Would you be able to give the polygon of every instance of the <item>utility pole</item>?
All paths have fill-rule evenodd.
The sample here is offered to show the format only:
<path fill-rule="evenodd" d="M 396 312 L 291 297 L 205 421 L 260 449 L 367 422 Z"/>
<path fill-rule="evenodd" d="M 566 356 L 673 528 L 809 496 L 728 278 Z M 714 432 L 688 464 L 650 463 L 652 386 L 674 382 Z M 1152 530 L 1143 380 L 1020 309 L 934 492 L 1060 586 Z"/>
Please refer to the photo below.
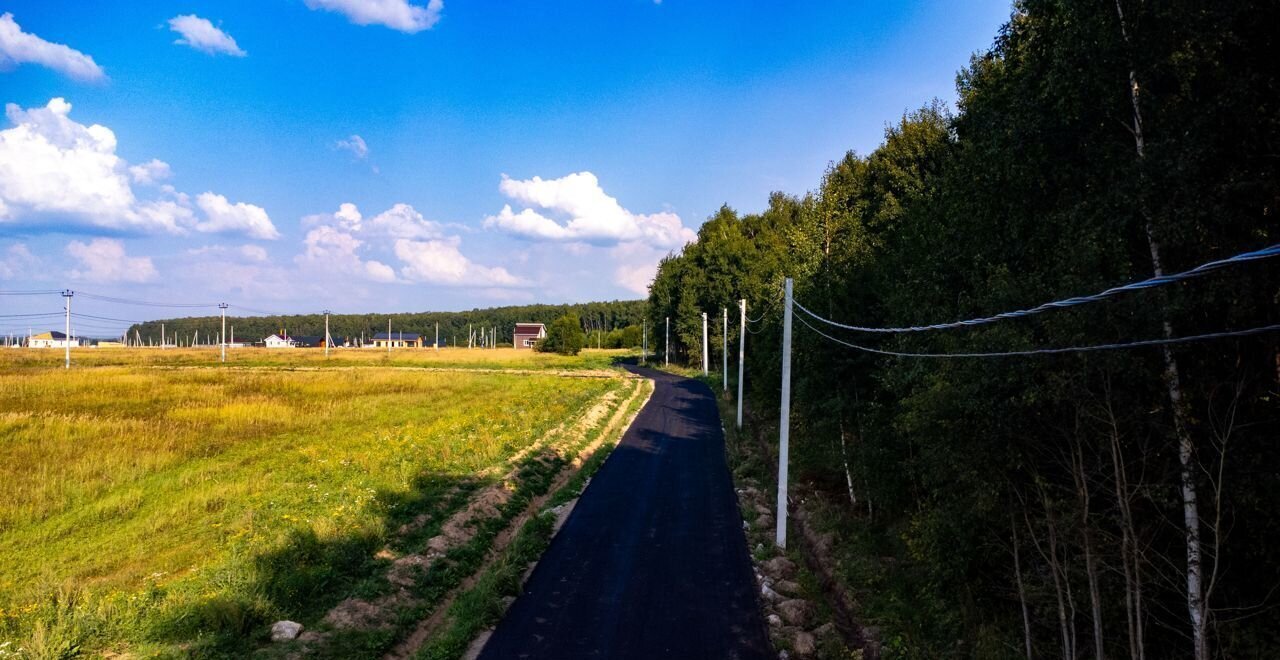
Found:
<path fill-rule="evenodd" d="M 727 307 L 722 308 L 722 331 L 723 335 L 722 342 L 722 355 L 723 363 L 722 370 L 723 390 L 726 394 L 728 390 L 727 371 L 727 359 L 729 347 L 727 341 Z"/>
<path fill-rule="evenodd" d="M 61 293 L 65 301 L 65 327 L 64 338 L 65 360 L 64 368 L 69 370 L 70 364 L 70 313 L 71 299 L 75 293 L 71 290 L 65 290 Z"/>
<path fill-rule="evenodd" d="M 435 341 L 434 346 L 436 351 L 439 352 L 439 324 L 437 321 L 435 324 Z"/>
<path fill-rule="evenodd" d="M 225 364 L 226 358 L 226 318 L 225 314 L 228 307 L 227 303 L 223 302 L 218 305 L 221 311 L 221 325 L 222 323 L 221 332 L 219 336 L 221 347 L 221 362 Z"/>
<path fill-rule="evenodd" d="M 330 310 L 329 309 L 324 310 L 325 320 L 325 328 L 324 347 L 326 360 L 329 356 L 330 338 L 329 318 L 330 314 Z"/>
<path fill-rule="evenodd" d="M 745 328 L 746 318 L 746 300 L 741 298 L 739 302 L 740 312 L 740 327 L 738 376 L 737 413 L 736 422 L 737 428 L 741 429 L 743 420 L 744 365 L 745 353 L 745 338 L 747 333 Z"/>
<path fill-rule="evenodd" d="M 166 324 L 162 323 L 161 332 L 161 346 L 162 350 L 166 348 L 165 331 L 165 325 Z"/>
<path fill-rule="evenodd" d="M 779 461 L 778 474 L 776 546 L 786 549 L 787 495 L 789 451 L 789 416 L 791 380 L 791 364 L 793 285 L 792 279 L 788 277 L 785 281 L 785 300 L 782 357 L 782 373 L 780 411 L 779 446 Z"/>
<path fill-rule="evenodd" d="M 391 352 L 391 320 L 389 316 L 388 320 L 387 343 L 387 349 L 389 355 Z"/>
<path fill-rule="evenodd" d="M 670 327 L 669 316 L 665 318 L 665 327 L 666 325 L 664 341 L 664 366 L 669 366 L 669 329 Z"/>
<path fill-rule="evenodd" d="M 708 316 L 704 311 L 702 314 L 702 357 L 704 376 L 709 375 L 708 324 Z"/>
<path fill-rule="evenodd" d="M 642 318 L 642 350 L 641 363 L 644 365 L 647 354 L 647 318 Z"/>
<path fill-rule="evenodd" d="M 469 336 L 468 345 L 468 350 L 472 349 L 474 344 L 474 334 L 472 329 L 472 325 L 470 322 L 468 325 L 468 338 Z"/>

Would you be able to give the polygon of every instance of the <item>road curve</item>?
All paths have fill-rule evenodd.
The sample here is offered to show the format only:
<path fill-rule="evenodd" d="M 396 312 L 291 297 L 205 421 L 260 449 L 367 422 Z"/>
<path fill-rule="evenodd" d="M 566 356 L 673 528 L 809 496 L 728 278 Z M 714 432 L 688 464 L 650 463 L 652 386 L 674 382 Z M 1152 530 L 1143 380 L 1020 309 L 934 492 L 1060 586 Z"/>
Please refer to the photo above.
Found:
<path fill-rule="evenodd" d="M 569 660 L 580 658 L 694 658 L 755 660 L 774 657 L 757 601 L 754 578 L 732 481 L 724 457 L 724 439 L 712 391 L 702 382 L 643 368 L 627 368 L 656 382 L 653 395 L 589 485 L 525 585 L 524 593 L 514 602 L 479 655 L 486 660 L 517 658 Z"/>

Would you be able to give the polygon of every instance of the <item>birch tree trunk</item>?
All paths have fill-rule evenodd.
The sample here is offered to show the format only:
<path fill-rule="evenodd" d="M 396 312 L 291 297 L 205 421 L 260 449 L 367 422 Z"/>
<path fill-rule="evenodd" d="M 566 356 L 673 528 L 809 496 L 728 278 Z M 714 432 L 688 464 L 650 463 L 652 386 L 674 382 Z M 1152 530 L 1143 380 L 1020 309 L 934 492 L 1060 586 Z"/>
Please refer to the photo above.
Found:
<path fill-rule="evenodd" d="M 1088 482 L 1085 472 L 1083 450 L 1077 432 L 1072 449 L 1073 476 L 1076 487 L 1078 504 L 1081 514 L 1081 533 L 1090 598 L 1092 626 L 1096 660 L 1101 660 L 1105 657 L 1102 621 L 1101 600 L 1096 560 L 1093 554 L 1092 532 L 1090 526 L 1090 498 Z"/>
<path fill-rule="evenodd" d="M 1125 600 L 1130 652 L 1130 657 L 1136 660 L 1145 660 L 1145 643 L 1143 629 L 1143 612 L 1141 567 L 1136 546 L 1137 542 L 1130 503 L 1132 491 L 1127 482 L 1127 474 L 1118 423 L 1111 405 L 1109 390 L 1105 407 L 1109 427 L 1110 447 L 1113 466 L 1115 492 L 1121 518 L 1121 553 L 1123 573 L 1125 580 Z"/>
<path fill-rule="evenodd" d="M 1194 660 L 1210 660 L 1207 636 L 1207 615 L 1202 582 L 1202 556 L 1198 499 L 1195 475 L 1195 443 L 1190 434 L 1188 415 L 1177 361 L 1170 347 L 1166 345 L 1162 349 L 1165 383 L 1174 419 L 1174 425 L 1179 447 L 1180 474 L 1187 561 L 1186 570 L 1186 597 L 1192 632 Z M 1145 140 L 1140 100 L 1140 89 L 1136 69 L 1131 67 L 1129 73 L 1129 94 L 1133 110 L 1132 130 L 1140 173 L 1145 159 Z M 1146 235 L 1151 258 L 1153 274 L 1157 277 L 1164 275 L 1162 260 L 1162 247 L 1155 232 L 1151 216 L 1145 204 L 1140 201 L 1139 206 L 1144 218 Z M 1123 38 L 1127 44 L 1132 45 L 1126 24 L 1121 0 L 1115 0 Z M 1164 338 L 1172 338 L 1173 332 L 1171 323 L 1166 316 L 1162 321 Z"/>
<path fill-rule="evenodd" d="M 1026 660 L 1032 660 L 1032 646 L 1031 629 L 1028 604 L 1027 602 L 1021 568 L 1019 539 L 1015 519 L 1011 511 L 1010 519 L 1013 549 L 1013 558 L 1015 566 L 1015 576 L 1023 623 L 1025 654 Z"/>

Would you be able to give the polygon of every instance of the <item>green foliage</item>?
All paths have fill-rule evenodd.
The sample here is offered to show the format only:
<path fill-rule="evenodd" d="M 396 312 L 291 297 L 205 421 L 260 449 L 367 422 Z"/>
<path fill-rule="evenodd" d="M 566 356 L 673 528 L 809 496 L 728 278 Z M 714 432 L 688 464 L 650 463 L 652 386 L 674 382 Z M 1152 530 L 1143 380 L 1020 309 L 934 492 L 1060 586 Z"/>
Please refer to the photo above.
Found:
<path fill-rule="evenodd" d="M 1158 243 L 1167 273 L 1278 242 L 1280 111 L 1280 39 L 1267 27 L 1280 21 L 1275 3 L 1124 3 L 1128 41 L 1113 5 L 1025 0 L 986 53 L 978 54 L 958 76 L 959 110 L 932 103 L 888 126 L 883 144 L 868 155 L 848 153 L 831 164 L 814 192 L 798 197 L 774 193 L 763 212 L 743 215 L 724 207 L 704 223 L 696 242 L 661 263 L 648 300 L 650 322 L 671 318 L 672 356 L 690 365 L 701 362 L 701 312 L 711 313 L 712 355 L 719 356 L 718 311 L 746 297 L 749 317 L 764 317 L 747 339 L 749 406 L 761 420 L 777 414 L 782 278 L 793 277 L 797 299 L 824 317 L 869 326 L 926 324 L 985 315 L 1097 290 L 1152 275 L 1149 233 Z M 1017 532 L 1036 655 L 1062 655 L 1054 574 L 1069 580 L 1075 597 L 1077 652 L 1093 653 L 1086 548 L 1098 564 L 1106 654 L 1128 654 L 1122 542 L 1126 527 L 1140 541 L 1147 657 L 1189 656 L 1189 625 L 1180 572 L 1185 564 L 1177 443 L 1159 350 L 997 360 L 910 360 L 863 354 L 831 343 L 796 323 L 793 358 L 793 478 L 847 504 L 850 480 L 859 500 L 833 511 L 849 583 L 864 594 L 865 615 L 884 625 L 887 651 L 909 658 L 988 653 L 976 649 L 1021 649 L 1022 625 L 1010 547 Z M 1262 338 L 1181 346 L 1176 350 L 1190 418 L 1206 548 L 1216 541 L 1212 606 L 1248 614 L 1217 617 L 1211 627 L 1217 654 L 1258 658 L 1280 653 L 1280 610 L 1267 609 L 1280 569 L 1273 547 L 1280 539 L 1273 503 L 1280 494 L 1280 452 L 1270 439 L 1280 425 L 1275 339 Z M 841 334 L 846 340 L 892 350 L 947 352 L 1090 344 L 1158 337 L 1167 318 L 1179 336 L 1275 323 L 1280 271 L 1264 263 L 1225 270 L 1193 283 L 1028 319 L 959 330 L 898 336 Z M 1141 92 L 1144 153 L 1139 157 L 1132 127 L 1131 70 Z M 1046 541 L 1053 532 L 1059 557 L 1052 562 Z"/>
<path fill-rule="evenodd" d="M 583 348 L 586 340 L 579 318 L 574 314 L 570 313 L 559 317 L 548 326 L 546 337 L 537 343 L 536 350 L 543 352 L 552 352 L 564 355 L 577 355 Z"/>
<path fill-rule="evenodd" d="M 605 330 L 639 324 L 645 309 L 645 301 L 611 301 L 564 305 L 530 305 L 477 309 L 460 312 L 433 312 L 382 314 L 335 314 L 330 316 L 330 332 L 333 337 L 370 338 L 378 332 L 386 332 L 389 319 L 394 331 L 419 333 L 432 343 L 437 323 L 442 346 L 466 346 L 469 329 L 496 328 L 498 343 L 510 346 L 515 324 L 521 322 L 550 324 L 553 320 L 567 313 L 576 314 L 586 327 Z M 301 314 L 274 316 L 237 316 L 233 305 L 227 318 L 229 337 L 232 329 L 237 342 L 257 342 L 274 333 L 288 332 L 290 336 L 323 336 L 325 324 L 323 314 Z M 189 338 L 194 331 L 201 337 L 215 337 L 221 328 L 221 317 L 211 316 L 155 320 L 131 326 L 126 332 L 131 339 L 137 334 L 143 342 L 160 343 L 162 323 L 168 342 L 175 337 Z"/>

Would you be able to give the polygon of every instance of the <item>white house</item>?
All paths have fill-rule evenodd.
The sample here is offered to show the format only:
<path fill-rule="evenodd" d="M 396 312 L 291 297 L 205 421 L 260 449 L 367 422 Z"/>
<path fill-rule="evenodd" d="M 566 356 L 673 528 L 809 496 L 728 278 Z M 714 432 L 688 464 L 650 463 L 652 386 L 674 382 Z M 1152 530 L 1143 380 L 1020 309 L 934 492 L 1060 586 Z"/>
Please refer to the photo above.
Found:
<path fill-rule="evenodd" d="M 272 334 L 263 340 L 264 345 L 268 348 L 292 348 L 296 344 L 293 338 L 276 334 Z"/>
<path fill-rule="evenodd" d="M 68 340 L 66 335 L 62 332 L 56 331 L 51 331 L 30 336 L 29 347 L 34 348 L 65 348 L 68 346 L 75 347 L 79 346 L 79 340 L 75 338 Z"/>

